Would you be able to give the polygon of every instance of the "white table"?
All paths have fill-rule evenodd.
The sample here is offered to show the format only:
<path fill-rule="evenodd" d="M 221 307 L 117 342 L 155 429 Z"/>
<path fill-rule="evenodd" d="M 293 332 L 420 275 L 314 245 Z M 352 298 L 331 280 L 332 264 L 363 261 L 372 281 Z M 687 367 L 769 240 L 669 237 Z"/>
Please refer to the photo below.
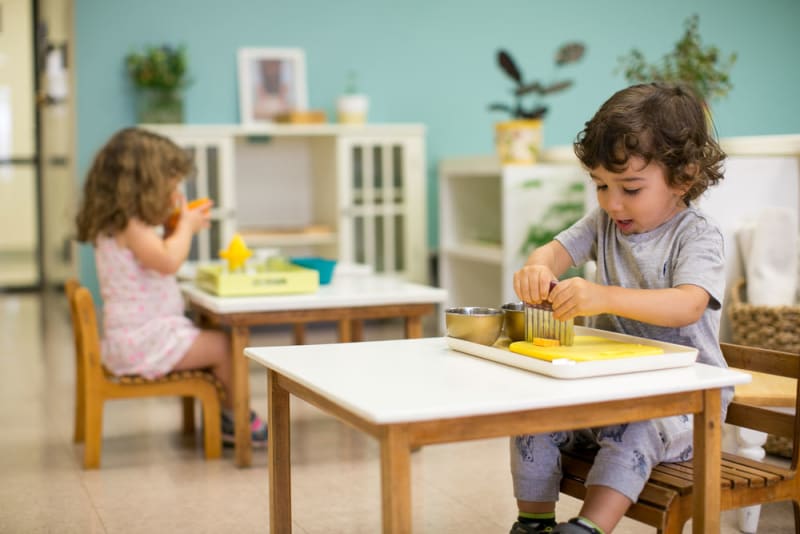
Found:
<path fill-rule="evenodd" d="M 362 340 L 362 320 L 385 318 L 403 318 L 405 322 L 405 334 L 407 338 L 419 338 L 422 334 L 422 317 L 435 311 L 436 305 L 445 302 L 447 292 L 443 289 L 407 282 L 396 278 L 371 274 L 335 275 L 330 284 L 321 286 L 317 292 L 308 294 L 260 296 L 250 297 L 218 297 L 198 288 L 192 282 L 180 285 L 185 296 L 201 324 L 230 326 L 233 360 L 233 377 L 235 428 L 235 464 L 243 468 L 251 464 L 251 444 L 249 428 L 249 385 L 246 361 L 242 352 L 249 343 L 249 330 L 251 326 L 271 324 L 295 324 L 295 344 L 304 343 L 304 324 L 311 322 L 336 321 L 338 325 L 338 341 L 345 342 Z"/>
<path fill-rule="evenodd" d="M 720 450 L 720 388 L 749 381 L 749 374 L 698 364 L 689 367 L 576 380 L 560 380 L 484 360 L 448 349 L 444 338 L 419 339 L 303 346 L 247 348 L 244 354 L 268 368 L 270 531 L 274 534 L 291 533 L 290 438 L 289 393 L 304 400 L 380 440 L 381 451 L 383 533 L 411 533 L 410 453 L 413 448 L 430 444 L 605 425 L 694 412 L 695 466 L 696 479 L 693 532 L 719 532 Z"/>

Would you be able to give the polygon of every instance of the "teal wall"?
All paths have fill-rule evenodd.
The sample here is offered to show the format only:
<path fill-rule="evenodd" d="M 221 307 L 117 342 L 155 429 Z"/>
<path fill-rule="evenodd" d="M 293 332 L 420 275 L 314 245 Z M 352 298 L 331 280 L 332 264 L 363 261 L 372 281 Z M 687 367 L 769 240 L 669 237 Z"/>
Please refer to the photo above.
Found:
<path fill-rule="evenodd" d="M 133 96 L 122 62 L 127 52 L 151 44 L 186 44 L 193 83 L 186 93 L 186 121 L 190 123 L 238 123 L 236 51 L 241 47 L 299 47 L 305 50 L 310 108 L 324 108 L 332 118 L 335 99 L 343 91 L 348 70 L 357 70 L 360 89 L 371 97 L 370 122 L 423 122 L 427 127 L 430 226 L 428 239 L 432 249 L 438 244 L 436 166 L 440 159 L 457 155 L 492 153 L 493 123 L 503 116 L 486 111 L 489 102 L 509 99 L 510 82 L 497 68 L 494 55 L 501 46 L 511 51 L 527 78 L 554 79 L 553 54 L 559 45 L 569 40 L 585 41 L 588 51 L 582 62 L 563 69 L 562 75 L 574 78 L 576 86 L 547 100 L 551 108 L 545 124 L 545 146 L 569 144 L 600 103 L 626 83 L 615 71 L 617 58 L 636 46 L 651 60 L 670 50 L 683 31 L 683 21 L 689 14 L 698 13 L 703 42 L 740 55 L 732 73 L 734 88 L 726 99 L 712 105 L 720 137 L 800 132 L 800 70 L 796 52 L 800 49 L 800 0 L 673 0 L 665 3 L 646 0 L 564 0 L 406 0 L 402 3 L 385 0 L 296 0 L 292 2 L 269 0 L 75 0 L 78 154 L 78 172 L 84 174 L 95 151 L 115 130 L 135 122 Z M 90 250 L 82 249 L 82 279 L 89 280 L 94 271 Z"/>

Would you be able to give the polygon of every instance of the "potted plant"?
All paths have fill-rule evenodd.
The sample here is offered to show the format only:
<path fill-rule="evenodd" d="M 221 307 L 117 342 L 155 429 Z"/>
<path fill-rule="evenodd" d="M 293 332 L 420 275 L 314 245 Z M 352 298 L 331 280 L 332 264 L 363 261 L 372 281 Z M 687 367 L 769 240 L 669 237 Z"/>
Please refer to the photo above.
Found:
<path fill-rule="evenodd" d="M 699 30 L 699 17 L 695 13 L 684 21 L 685 31 L 680 40 L 676 42 L 673 50 L 654 63 L 647 62 L 643 53 L 637 49 L 633 49 L 626 55 L 620 58 L 617 72 L 621 71 L 629 83 L 645 83 L 654 81 L 679 82 L 691 87 L 706 104 L 715 99 L 725 97 L 732 87 L 729 73 L 737 58 L 736 52 L 724 57 L 716 46 L 702 46 Z"/>
<path fill-rule="evenodd" d="M 137 109 L 139 123 L 179 123 L 183 121 L 183 89 L 189 84 L 185 46 L 174 47 L 166 46 L 148 47 L 142 52 L 131 52 L 125 58 L 125 64 L 131 80 L 137 91 L 138 102 Z"/>
<path fill-rule="evenodd" d="M 541 100 L 545 97 L 565 90 L 573 84 L 572 80 L 559 80 L 548 83 L 537 81 L 526 82 L 521 70 L 508 51 L 502 49 L 497 52 L 497 62 L 503 72 L 514 81 L 513 96 L 513 104 L 493 103 L 489 105 L 489 110 L 505 112 L 511 116 L 511 120 L 496 123 L 496 147 L 502 163 L 533 163 L 538 159 L 542 144 L 542 121 L 548 110 Z M 569 64 L 579 61 L 584 55 L 585 47 L 582 43 L 570 42 L 560 46 L 555 55 L 555 68 L 559 69 Z M 529 102 L 531 96 L 538 97 Z"/>

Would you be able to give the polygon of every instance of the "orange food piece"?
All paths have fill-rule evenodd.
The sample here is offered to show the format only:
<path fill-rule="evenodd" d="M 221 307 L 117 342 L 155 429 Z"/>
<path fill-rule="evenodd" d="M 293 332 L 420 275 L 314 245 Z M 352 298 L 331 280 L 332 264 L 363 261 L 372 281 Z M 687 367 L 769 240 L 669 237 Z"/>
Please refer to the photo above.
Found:
<path fill-rule="evenodd" d="M 195 199 L 187 203 L 187 209 L 195 209 L 203 207 L 207 212 L 211 207 L 211 200 L 206 197 L 200 197 L 202 198 Z M 168 231 L 172 231 L 176 227 L 180 217 L 181 211 L 180 207 L 177 207 L 166 221 L 165 226 Z"/>
<path fill-rule="evenodd" d="M 560 346 L 559 340 L 546 338 L 534 337 L 532 343 L 537 346 L 548 347 L 556 346 Z"/>

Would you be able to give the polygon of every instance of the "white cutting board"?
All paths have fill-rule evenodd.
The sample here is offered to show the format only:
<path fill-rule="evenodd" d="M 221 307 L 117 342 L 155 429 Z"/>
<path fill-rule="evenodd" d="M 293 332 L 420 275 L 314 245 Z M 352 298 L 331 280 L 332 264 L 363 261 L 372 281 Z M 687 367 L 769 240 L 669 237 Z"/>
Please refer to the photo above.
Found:
<path fill-rule="evenodd" d="M 562 379 L 582 378 L 688 366 L 695 363 L 698 352 L 696 348 L 658 341 L 585 327 L 575 326 L 575 336 L 597 336 L 625 343 L 635 343 L 658 347 L 664 350 L 663 354 L 605 360 L 578 362 L 564 359 L 551 362 L 517 354 L 508 349 L 509 338 L 501 338 L 492 346 L 483 345 L 451 337 L 446 338 L 449 347 L 454 350 L 507 365 Z"/>

